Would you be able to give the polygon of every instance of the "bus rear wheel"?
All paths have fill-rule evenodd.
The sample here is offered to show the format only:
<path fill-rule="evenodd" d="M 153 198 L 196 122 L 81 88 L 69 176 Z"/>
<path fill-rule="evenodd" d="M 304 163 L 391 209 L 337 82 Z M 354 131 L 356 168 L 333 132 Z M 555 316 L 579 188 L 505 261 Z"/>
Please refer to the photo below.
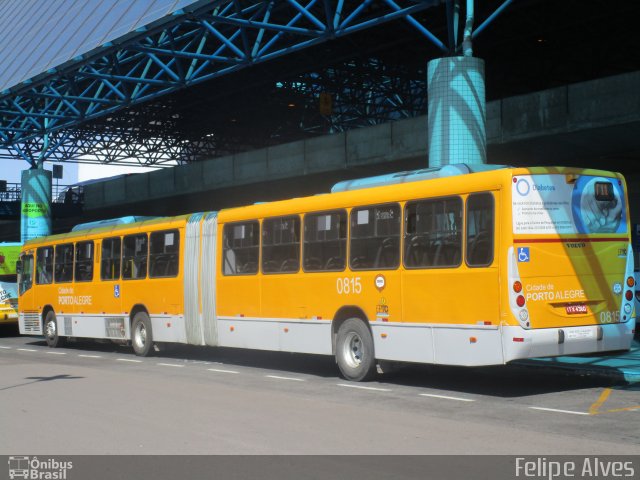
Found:
<path fill-rule="evenodd" d="M 376 375 L 376 367 L 373 340 L 369 330 L 362 320 L 358 318 L 350 318 L 341 325 L 338 331 L 336 345 L 336 361 L 341 373 L 345 379 L 352 381 L 363 381 L 370 380 Z"/>
<path fill-rule="evenodd" d="M 59 336 L 59 332 L 55 312 L 51 310 L 47 314 L 45 318 L 44 327 L 45 338 L 48 346 L 51 348 L 63 347 L 64 343 L 64 337 Z"/>
<path fill-rule="evenodd" d="M 145 357 L 150 355 L 153 348 L 153 340 L 151 323 L 148 315 L 144 312 L 139 312 L 134 315 L 131 332 L 131 338 L 133 349 L 136 355 Z"/>

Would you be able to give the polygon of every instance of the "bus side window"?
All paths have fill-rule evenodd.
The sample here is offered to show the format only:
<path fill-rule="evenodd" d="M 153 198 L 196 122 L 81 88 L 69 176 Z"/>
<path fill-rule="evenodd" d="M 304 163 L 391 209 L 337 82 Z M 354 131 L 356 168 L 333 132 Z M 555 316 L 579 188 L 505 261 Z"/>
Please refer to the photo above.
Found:
<path fill-rule="evenodd" d="M 256 274 L 258 271 L 259 247 L 259 225 L 258 220 L 238 223 L 228 224 L 224 225 L 222 262 L 224 275 L 239 275 Z"/>
<path fill-rule="evenodd" d="M 102 241 L 101 254 L 101 280 L 118 280 L 120 277 L 121 253 L 121 240 L 118 236 L 113 238 L 107 238 Z"/>
<path fill-rule="evenodd" d="M 93 278 L 93 267 L 94 245 L 93 241 L 87 241 L 85 242 L 78 242 L 76 245 L 75 278 L 75 282 L 82 282 L 91 281 Z"/>
<path fill-rule="evenodd" d="M 400 241 L 401 217 L 400 206 L 396 204 L 389 204 L 385 205 L 371 206 L 360 208 L 355 208 L 351 211 L 350 258 L 350 269 L 355 270 L 378 269 L 395 269 L 399 266 L 400 258 Z"/>
<path fill-rule="evenodd" d="M 72 282 L 73 278 L 74 248 L 74 244 L 62 244 L 55 247 L 54 274 L 54 279 L 56 283 L 65 283 Z"/>
<path fill-rule="evenodd" d="M 22 295 L 26 292 L 31 289 L 33 282 L 33 269 L 34 265 L 33 259 L 33 255 L 26 255 L 21 257 L 21 264 L 19 278 L 19 295 Z"/>
<path fill-rule="evenodd" d="M 300 263 L 300 218 L 297 216 L 282 217 L 265 219 L 262 224 L 262 269 L 263 273 L 294 273 L 299 271 Z"/>
<path fill-rule="evenodd" d="M 154 232 L 150 234 L 149 275 L 150 278 L 174 277 L 178 276 L 179 266 L 179 234 L 178 230 Z"/>
<path fill-rule="evenodd" d="M 42 247 L 37 249 L 36 260 L 36 284 L 51 284 L 53 281 L 53 266 L 54 254 L 53 247 Z"/>
<path fill-rule="evenodd" d="M 346 264 L 347 214 L 345 210 L 304 215 L 303 269 L 308 272 L 323 271 L 344 271 Z"/>
<path fill-rule="evenodd" d="M 462 223 L 462 200 L 458 197 L 446 198 L 408 202 L 405 207 L 404 263 L 406 268 L 458 267 L 461 263 L 462 241 L 461 235 Z"/>
<path fill-rule="evenodd" d="M 147 234 L 137 234 L 125 236 L 123 241 L 122 276 L 123 279 L 144 279 L 147 275 L 148 251 L 148 238 Z"/>
<path fill-rule="evenodd" d="M 467 218 L 466 241 L 466 260 L 468 266 L 475 267 L 489 266 L 493 262 L 494 248 L 494 201 L 492 193 L 480 193 L 470 195 L 467 200 Z"/>

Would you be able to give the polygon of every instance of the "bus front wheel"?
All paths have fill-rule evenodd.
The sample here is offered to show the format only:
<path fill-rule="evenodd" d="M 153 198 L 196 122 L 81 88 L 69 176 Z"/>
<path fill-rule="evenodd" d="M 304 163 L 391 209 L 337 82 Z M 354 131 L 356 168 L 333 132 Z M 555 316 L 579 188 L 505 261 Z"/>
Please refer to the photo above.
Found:
<path fill-rule="evenodd" d="M 132 331 L 131 335 L 133 348 L 136 355 L 145 357 L 151 353 L 153 345 L 151 322 L 148 316 L 145 312 L 139 312 L 134 315 L 132 326 Z"/>
<path fill-rule="evenodd" d="M 50 310 L 47 314 L 45 318 L 44 327 L 45 338 L 48 346 L 52 348 L 62 347 L 64 344 L 64 338 L 59 335 L 56 316 L 54 311 Z"/>
<path fill-rule="evenodd" d="M 336 361 L 341 372 L 345 379 L 352 381 L 364 381 L 372 379 L 375 375 L 376 369 L 373 340 L 369 330 L 362 320 L 355 318 L 350 318 L 343 323 L 340 327 L 337 334 L 336 349 Z"/>

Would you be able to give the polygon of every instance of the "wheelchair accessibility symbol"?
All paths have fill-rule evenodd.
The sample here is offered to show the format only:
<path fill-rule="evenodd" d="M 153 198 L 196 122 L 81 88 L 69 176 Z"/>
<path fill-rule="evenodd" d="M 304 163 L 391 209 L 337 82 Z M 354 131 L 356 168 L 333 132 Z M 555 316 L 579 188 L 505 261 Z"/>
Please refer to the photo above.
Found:
<path fill-rule="evenodd" d="M 529 262 L 530 260 L 529 247 L 519 247 L 518 250 L 518 262 Z"/>
<path fill-rule="evenodd" d="M 114 286 L 114 297 L 116 298 L 120 298 L 120 285 L 116 284 Z"/>

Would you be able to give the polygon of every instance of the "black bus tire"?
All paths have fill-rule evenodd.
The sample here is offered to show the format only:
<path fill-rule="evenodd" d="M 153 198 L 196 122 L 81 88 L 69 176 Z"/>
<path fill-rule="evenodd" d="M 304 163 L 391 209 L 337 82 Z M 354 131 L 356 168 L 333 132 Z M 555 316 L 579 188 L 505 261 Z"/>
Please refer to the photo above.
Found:
<path fill-rule="evenodd" d="M 131 340 L 133 349 L 136 355 L 144 357 L 149 356 L 153 350 L 153 339 L 151 323 L 149 317 L 146 312 L 139 312 L 134 315 L 131 330 Z"/>
<path fill-rule="evenodd" d="M 358 318 L 349 318 L 340 327 L 337 334 L 336 347 L 335 355 L 337 363 L 341 373 L 345 379 L 352 381 L 365 381 L 370 380 L 376 375 L 376 366 L 373 339 L 369 330 L 363 321 Z"/>
<path fill-rule="evenodd" d="M 56 348 L 64 346 L 65 339 L 59 335 L 59 331 L 57 323 L 57 319 L 54 311 L 50 310 L 45 317 L 44 326 L 44 332 L 45 338 L 47 345 L 51 348 Z"/>

